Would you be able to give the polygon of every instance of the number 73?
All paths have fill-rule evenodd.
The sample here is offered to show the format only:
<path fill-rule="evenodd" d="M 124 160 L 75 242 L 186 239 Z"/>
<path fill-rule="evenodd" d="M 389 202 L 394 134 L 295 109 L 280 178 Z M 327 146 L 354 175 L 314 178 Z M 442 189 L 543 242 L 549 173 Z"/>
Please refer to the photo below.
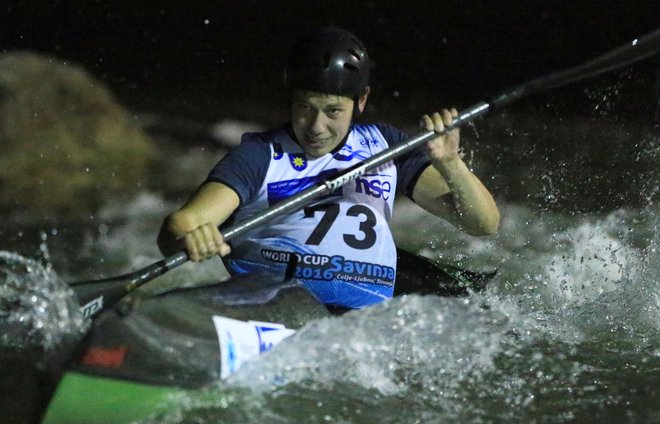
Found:
<path fill-rule="evenodd" d="M 369 208 L 363 205 L 352 205 L 346 212 L 346 216 L 359 218 L 363 218 L 359 225 L 359 230 L 363 235 L 362 239 L 353 234 L 343 234 L 343 240 L 349 246 L 356 249 L 367 249 L 371 247 L 375 244 L 377 237 L 376 231 L 374 230 L 377 220 L 373 211 Z M 327 203 L 310 206 L 303 209 L 306 218 L 313 218 L 317 212 L 324 213 L 319 222 L 308 238 L 305 243 L 309 245 L 319 245 L 328 232 L 340 213 L 340 205 L 337 203 Z"/>

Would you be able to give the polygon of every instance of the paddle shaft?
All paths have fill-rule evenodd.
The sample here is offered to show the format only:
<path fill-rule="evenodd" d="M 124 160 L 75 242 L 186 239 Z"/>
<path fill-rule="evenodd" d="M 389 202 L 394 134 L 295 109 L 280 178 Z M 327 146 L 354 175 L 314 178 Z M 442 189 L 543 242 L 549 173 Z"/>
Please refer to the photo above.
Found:
<path fill-rule="evenodd" d="M 381 152 L 339 173 L 334 177 L 293 196 L 243 222 L 230 227 L 224 231 L 224 238 L 228 241 L 280 216 L 296 210 L 365 174 L 368 171 L 388 162 L 461 125 L 487 113 L 490 109 L 503 107 L 521 98 L 545 89 L 554 88 L 583 79 L 601 74 L 648 57 L 660 51 L 660 29 L 611 51 L 584 64 L 521 84 L 501 94 L 490 101 L 483 101 L 459 113 L 452 125 L 446 126 L 444 130 L 438 133 L 427 131 L 410 138 L 406 142 Z M 166 259 L 170 267 L 177 267 L 188 259 L 182 251 Z"/>
<path fill-rule="evenodd" d="M 646 58 L 660 51 L 660 29 L 659 29 L 596 58 L 584 64 L 523 83 L 508 90 L 488 101 L 483 101 L 459 113 L 452 123 L 440 132 L 426 131 L 412 137 L 403 143 L 383 151 L 376 155 L 340 172 L 334 177 L 317 184 L 240 223 L 223 230 L 224 239 L 229 241 L 265 223 L 302 207 L 363 175 L 368 171 L 393 160 L 435 138 L 483 115 L 492 109 L 506 106 L 521 98 L 540 91 L 550 89 L 591 77 L 625 66 Z M 81 290 L 77 290 L 83 316 L 91 317 L 110 307 L 125 295 L 151 280 L 187 262 L 188 258 L 186 252 L 179 252 L 135 272 L 112 278 L 71 284 L 74 288 L 94 284 L 107 284 L 111 293 L 98 290 L 90 290 L 84 295 Z"/>

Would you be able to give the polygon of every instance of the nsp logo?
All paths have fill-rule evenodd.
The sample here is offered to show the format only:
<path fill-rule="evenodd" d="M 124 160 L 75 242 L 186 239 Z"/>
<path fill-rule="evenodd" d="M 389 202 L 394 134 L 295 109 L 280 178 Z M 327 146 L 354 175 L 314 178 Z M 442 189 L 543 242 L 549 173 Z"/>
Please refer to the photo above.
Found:
<path fill-rule="evenodd" d="M 381 180 L 370 175 L 363 175 L 365 176 L 356 178 L 356 192 L 366 194 L 376 198 L 382 198 L 387 201 L 390 195 L 392 187 L 390 182 L 386 180 Z M 364 178 L 366 177 L 372 177 L 370 178 Z"/>

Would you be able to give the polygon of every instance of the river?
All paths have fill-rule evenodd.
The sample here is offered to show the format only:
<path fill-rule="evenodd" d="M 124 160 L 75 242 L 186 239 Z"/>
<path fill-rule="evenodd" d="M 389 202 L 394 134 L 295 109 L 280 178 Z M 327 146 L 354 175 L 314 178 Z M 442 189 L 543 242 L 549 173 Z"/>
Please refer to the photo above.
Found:
<path fill-rule="evenodd" d="M 660 208 L 659 82 L 656 74 L 624 69 L 610 78 L 602 78 L 526 102 L 513 110 L 496 112 L 462 129 L 466 160 L 494 192 L 503 217 L 498 235 L 484 238 L 467 237 L 438 219 L 430 218 L 406 200 L 398 202 L 393 225 L 397 242 L 423 255 L 478 270 L 499 270 L 487 290 L 462 299 L 412 295 L 366 309 L 310 323 L 285 342 L 198 396 L 172 399 L 173 411 L 146 421 L 156 423 L 279 422 L 391 423 L 494 422 L 564 423 L 568 422 L 645 423 L 660 422 Z M 183 169 L 176 190 L 145 190 L 127 203 L 110 199 L 96 215 L 79 221 L 45 225 L 28 217 L 7 217 L 3 223 L 3 243 L 0 259 L 3 293 L 4 319 L 3 346 L 42 353 L 22 357 L 40 371 L 49 368 L 48 355 L 67 343 L 70 335 L 85 329 L 64 281 L 120 274 L 160 259 L 154 242 L 161 220 L 193 190 L 223 150 L 216 146 L 168 144 L 162 154 L 174 169 Z M 225 277 L 215 261 L 204 265 L 188 264 L 154 281 L 149 290 L 216 280 Z M 4 406 L 11 421 L 38 402 L 26 394 L 47 389 L 24 379 L 23 406 Z M 646 89 L 653 94 L 639 96 Z"/>

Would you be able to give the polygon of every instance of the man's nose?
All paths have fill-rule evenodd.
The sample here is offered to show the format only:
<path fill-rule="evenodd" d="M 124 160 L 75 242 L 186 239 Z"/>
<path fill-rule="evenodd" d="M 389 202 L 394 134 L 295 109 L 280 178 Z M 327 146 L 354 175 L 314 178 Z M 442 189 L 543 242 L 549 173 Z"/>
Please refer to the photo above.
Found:
<path fill-rule="evenodd" d="M 320 111 L 319 111 L 314 114 L 310 123 L 310 129 L 313 133 L 317 134 L 323 132 L 325 128 L 325 119 L 324 114 Z"/>

